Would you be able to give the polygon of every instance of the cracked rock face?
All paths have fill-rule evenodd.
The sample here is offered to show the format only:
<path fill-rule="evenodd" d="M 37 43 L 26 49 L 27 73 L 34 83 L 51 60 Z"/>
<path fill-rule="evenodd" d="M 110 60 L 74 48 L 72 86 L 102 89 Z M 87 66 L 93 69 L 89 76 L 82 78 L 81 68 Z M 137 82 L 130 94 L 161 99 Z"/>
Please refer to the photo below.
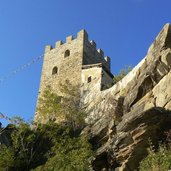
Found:
<path fill-rule="evenodd" d="M 129 171 L 138 170 L 139 162 L 145 157 L 147 153 L 146 149 L 149 145 L 149 138 L 153 143 L 157 143 L 161 138 L 163 131 L 171 128 L 171 60 L 171 25 L 166 24 L 153 43 L 150 47 L 146 56 L 126 77 L 109 89 L 98 93 L 99 94 L 92 93 L 84 98 L 84 103 L 89 105 L 86 107 L 90 114 L 87 119 L 88 125 L 82 133 L 89 135 L 94 148 L 96 150 L 96 154 L 93 165 L 95 171 L 107 170 L 112 171 L 112 170 Z"/>

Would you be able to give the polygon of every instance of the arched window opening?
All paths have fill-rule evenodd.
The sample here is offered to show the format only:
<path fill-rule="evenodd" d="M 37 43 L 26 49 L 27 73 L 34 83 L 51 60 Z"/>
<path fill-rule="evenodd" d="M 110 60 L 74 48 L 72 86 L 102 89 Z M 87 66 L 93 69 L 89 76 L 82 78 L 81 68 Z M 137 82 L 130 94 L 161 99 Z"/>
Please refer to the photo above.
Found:
<path fill-rule="evenodd" d="M 64 56 L 65 57 L 71 56 L 70 55 L 70 50 L 66 50 Z"/>
<path fill-rule="evenodd" d="M 56 67 L 54 67 L 52 71 L 52 75 L 58 74 L 58 68 Z"/>
<path fill-rule="evenodd" d="M 89 75 L 87 82 L 90 83 L 92 81 L 92 77 L 90 76 Z"/>

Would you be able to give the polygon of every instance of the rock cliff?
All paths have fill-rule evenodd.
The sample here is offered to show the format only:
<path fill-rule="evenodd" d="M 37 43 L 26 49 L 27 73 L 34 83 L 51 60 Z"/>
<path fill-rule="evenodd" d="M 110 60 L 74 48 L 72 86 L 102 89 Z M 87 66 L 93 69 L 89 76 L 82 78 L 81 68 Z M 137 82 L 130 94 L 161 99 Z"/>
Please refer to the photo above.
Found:
<path fill-rule="evenodd" d="M 146 149 L 149 144 L 149 138 L 153 143 L 157 143 L 162 137 L 163 131 L 171 128 L 171 52 L 171 24 L 166 24 L 154 41 L 150 47 L 146 56 L 126 77 L 109 89 L 101 92 L 94 91 L 93 88 L 83 99 L 84 108 L 91 114 L 86 119 L 88 126 L 83 130 L 83 134 L 87 134 L 89 135 L 94 148 L 96 151 L 96 155 L 93 161 L 93 166 L 95 171 L 108 170 L 131 171 L 139 169 L 138 168 L 139 163 L 147 153 Z"/>

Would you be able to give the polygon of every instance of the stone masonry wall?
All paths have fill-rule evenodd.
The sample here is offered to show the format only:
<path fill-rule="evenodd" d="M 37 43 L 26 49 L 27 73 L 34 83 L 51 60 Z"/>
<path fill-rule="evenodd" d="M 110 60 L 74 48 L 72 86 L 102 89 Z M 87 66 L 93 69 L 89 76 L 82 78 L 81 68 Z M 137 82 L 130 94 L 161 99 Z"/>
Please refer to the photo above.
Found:
<path fill-rule="evenodd" d="M 101 90 L 104 90 L 109 88 L 113 86 L 114 83 L 113 78 L 114 77 L 111 77 L 104 69 L 102 72 L 101 88 Z"/>
<path fill-rule="evenodd" d="M 94 68 L 83 69 L 82 72 L 82 85 L 81 90 L 82 88 L 82 94 L 86 94 L 90 93 L 91 90 L 92 92 L 92 88 L 92 87 L 96 86 L 96 89 L 94 89 L 93 90 L 96 90 L 98 93 L 101 89 L 101 85 L 102 73 L 102 67 L 92 67 Z M 91 77 L 91 82 L 88 82 L 88 77 Z"/>
<path fill-rule="evenodd" d="M 102 50 L 100 49 L 96 49 L 96 45 L 94 41 L 87 41 L 84 45 L 84 52 L 83 65 L 91 64 L 102 63 L 103 63 L 103 64 L 106 68 L 107 69 L 110 71 L 110 59 L 109 57 L 105 57 L 104 59 L 104 54 Z"/>
<path fill-rule="evenodd" d="M 51 46 L 46 46 L 44 58 L 44 63 L 43 63 L 41 80 L 39 92 L 39 96 L 38 99 L 40 97 L 47 86 L 50 85 L 55 92 L 59 94 L 60 94 L 59 88 L 59 84 L 61 83 L 65 83 L 66 80 L 68 80 L 74 85 L 80 85 L 81 83 L 82 60 L 83 58 L 83 46 L 84 42 L 88 39 L 87 33 L 83 30 L 81 30 L 78 34 L 76 39 L 73 39 L 72 35 L 66 38 L 66 43 L 64 44 L 60 41 L 57 42 L 55 48 L 51 48 Z M 58 68 L 57 74 L 52 74 L 52 71 L 54 67 Z M 65 53 L 68 49 L 70 51 L 70 55 L 67 57 L 65 57 Z M 35 115 L 35 120 L 37 120 L 37 118 L 38 114 Z M 38 108 L 39 103 L 39 99 L 37 105 Z"/>

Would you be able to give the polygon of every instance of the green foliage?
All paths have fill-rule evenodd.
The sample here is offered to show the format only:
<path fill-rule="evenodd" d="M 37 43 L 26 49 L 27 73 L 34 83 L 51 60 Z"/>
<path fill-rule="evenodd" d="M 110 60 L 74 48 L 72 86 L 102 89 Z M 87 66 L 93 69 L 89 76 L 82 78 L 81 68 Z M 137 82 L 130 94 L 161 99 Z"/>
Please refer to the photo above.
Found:
<path fill-rule="evenodd" d="M 15 161 L 14 159 L 15 157 L 14 151 L 12 147 L 7 147 L 4 145 L 0 145 L 0 170 L 4 171 L 8 171 L 13 170 L 13 168 Z"/>
<path fill-rule="evenodd" d="M 60 104 L 61 102 L 61 98 L 62 98 L 61 96 L 57 96 L 56 94 L 52 92 L 52 90 L 50 86 L 48 86 L 45 91 L 44 91 L 42 96 L 39 100 L 39 104 L 40 104 L 38 109 L 38 113 L 45 119 L 49 119 L 53 120 L 55 118 L 60 119 L 62 117 L 63 113 L 63 109 Z"/>
<path fill-rule="evenodd" d="M 9 171 L 13 171 L 42 170 L 46 171 L 60 170 L 64 171 L 71 170 L 76 170 L 80 171 L 81 170 L 85 171 L 90 168 L 90 164 L 89 159 L 92 155 L 91 145 L 90 144 L 85 137 L 81 136 L 76 136 L 73 132 L 72 128 L 54 123 L 55 122 L 49 122 L 46 124 L 39 124 L 36 128 L 32 129 L 28 123 L 22 123 L 13 126 L 13 131 L 11 135 L 11 140 L 12 146 L 8 147 L 4 145 L 0 145 L 0 170 L 4 171 L 8 170 Z"/>
<path fill-rule="evenodd" d="M 92 152 L 90 143 L 89 143 L 85 137 L 81 136 L 76 136 L 74 135 L 72 130 L 68 127 L 59 127 L 61 128 L 57 135 L 54 134 L 52 139 L 53 145 L 50 150 L 48 154 L 48 158 L 47 162 L 43 165 L 36 168 L 34 171 L 40 171 L 38 170 L 45 171 L 56 171 L 54 170 L 61 171 L 67 171 L 72 170 L 85 171 L 89 170 L 90 166 L 89 158 L 92 156 Z"/>
<path fill-rule="evenodd" d="M 52 88 L 49 86 L 47 87 L 42 96 L 39 100 L 39 104 L 38 113 L 42 116 L 44 120 L 50 120 L 65 121 L 68 125 L 72 127 L 74 131 L 80 128 L 84 125 L 84 119 L 86 115 L 85 112 L 80 109 L 80 93 L 78 87 L 79 86 L 73 86 L 70 82 L 66 81 L 66 83 L 60 85 L 60 91 L 62 95 L 63 96 L 60 96 L 53 92 Z"/>
<path fill-rule="evenodd" d="M 3 161 L 5 165 L 0 165 L 0 170 L 5 170 L 6 164 L 10 161 L 11 161 L 10 168 L 8 165 L 8 170 L 28 170 L 35 165 L 40 164 L 46 160 L 46 158 L 44 154 L 48 149 L 51 145 L 50 138 L 48 133 L 48 129 L 45 129 L 46 126 L 40 129 L 35 130 L 31 129 L 30 125 L 29 124 L 24 122 L 19 122 L 21 123 L 17 123 L 17 125 L 10 125 L 13 126 L 13 131 L 11 135 L 11 146 L 9 147 L 2 145 L 0 145 L 0 153 L 4 155 L 0 156 L 0 161 L 2 160 Z M 49 147 L 47 147 L 47 143 L 49 143 Z M 6 156 L 5 158 L 3 157 Z"/>
<path fill-rule="evenodd" d="M 148 149 L 148 155 L 140 164 L 140 171 L 169 171 L 167 170 L 171 169 L 171 149 L 167 149 L 165 145 L 160 145 L 158 150 L 156 152 L 152 146 Z"/>
<path fill-rule="evenodd" d="M 56 142 L 54 147 L 52 147 L 53 154 L 51 155 L 54 157 L 49 158 L 45 165 L 39 167 L 34 170 L 35 171 L 71 171 L 69 170 L 76 171 L 89 171 L 91 167 L 89 159 L 92 155 L 91 147 L 87 140 L 83 137 L 78 137 L 72 138 L 67 134 L 63 134 L 61 138 Z"/>
<path fill-rule="evenodd" d="M 37 171 L 89 171 L 91 168 L 90 159 L 93 154 L 91 146 L 86 137 L 80 136 L 79 134 L 84 124 L 85 113 L 79 109 L 79 94 L 76 87 L 74 87 L 68 83 L 67 85 L 61 85 L 61 92 L 63 93 L 63 97 L 59 96 L 53 92 L 51 88 L 48 86 L 40 100 L 40 105 L 38 111 L 40 115 L 47 119 L 46 124 L 33 124 L 28 123 L 21 119 L 17 117 L 13 118 L 10 126 L 13 130 L 11 134 L 11 145 L 10 147 L 0 144 L 0 171 L 30 171 L 28 170 Z M 62 122 L 55 123 L 54 118 L 63 119 Z"/>
<path fill-rule="evenodd" d="M 119 82 L 122 78 L 126 76 L 132 69 L 132 67 L 130 66 L 126 66 L 124 69 L 120 70 L 119 74 L 113 76 L 115 77 L 113 79 L 115 83 Z"/>

